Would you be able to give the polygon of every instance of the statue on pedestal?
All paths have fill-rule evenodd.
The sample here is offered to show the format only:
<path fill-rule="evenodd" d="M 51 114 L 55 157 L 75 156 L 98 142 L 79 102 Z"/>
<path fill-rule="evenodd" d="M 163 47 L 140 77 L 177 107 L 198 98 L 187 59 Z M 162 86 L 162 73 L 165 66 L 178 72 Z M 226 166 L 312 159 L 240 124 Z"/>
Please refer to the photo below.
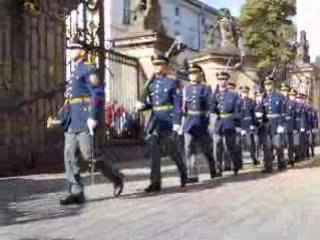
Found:
<path fill-rule="evenodd" d="M 135 26 L 136 25 L 144 26 L 144 20 L 146 16 L 146 14 L 148 7 L 147 0 L 139 0 L 139 1 L 136 6 L 132 12 L 132 22 Z"/>
<path fill-rule="evenodd" d="M 297 45 L 298 58 L 298 62 L 302 64 L 309 63 L 310 63 L 309 48 L 309 41 L 307 39 L 306 35 L 306 31 L 302 30 L 300 33 L 300 41 Z"/>
<path fill-rule="evenodd" d="M 236 30 L 236 24 L 234 19 L 231 14 L 229 9 L 223 8 L 224 9 L 220 9 L 221 14 L 217 23 L 217 24 L 208 31 L 206 41 L 206 48 L 208 49 L 212 48 L 216 46 L 215 41 L 216 37 L 215 34 L 217 30 L 219 30 L 221 37 L 221 42 L 219 47 L 226 48 L 232 46 L 237 46 L 238 42 Z"/>

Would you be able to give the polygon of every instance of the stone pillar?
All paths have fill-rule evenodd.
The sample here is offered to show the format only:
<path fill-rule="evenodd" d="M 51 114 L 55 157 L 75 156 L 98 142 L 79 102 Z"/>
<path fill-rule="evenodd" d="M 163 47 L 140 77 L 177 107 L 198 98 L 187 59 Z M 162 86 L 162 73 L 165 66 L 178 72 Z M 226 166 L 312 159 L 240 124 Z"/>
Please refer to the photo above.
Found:
<path fill-rule="evenodd" d="M 193 58 L 189 60 L 189 63 L 198 64 L 203 68 L 207 81 L 212 87 L 216 86 L 217 82 L 216 77 L 216 73 L 220 71 L 225 71 L 229 72 L 233 80 L 234 80 L 238 87 L 242 85 L 246 85 L 253 89 L 258 85 L 258 77 L 257 70 L 255 67 L 255 58 L 251 56 L 244 57 L 241 67 L 234 69 L 235 64 L 240 63 L 240 55 L 237 49 L 232 49 L 234 50 L 219 48 L 221 49 L 214 49 L 201 53 Z"/>
<path fill-rule="evenodd" d="M 163 53 L 169 49 L 174 40 L 174 39 L 158 33 L 154 32 L 147 32 L 143 33 L 138 33 L 132 34 L 120 39 L 113 39 L 115 49 L 122 54 L 131 56 L 137 58 L 147 78 L 151 77 L 153 73 L 153 68 L 151 60 L 152 56 L 158 53 Z"/>
<path fill-rule="evenodd" d="M 313 99 L 313 104 L 316 110 L 320 112 L 320 92 L 319 94 L 320 86 L 320 80 L 319 82 L 320 76 L 320 69 L 318 68 L 313 64 L 301 64 L 303 65 L 299 65 L 295 66 L 295 68 L 290 70 L 289 72 L 290 86 L 300 92 L 312 97 Z"/>

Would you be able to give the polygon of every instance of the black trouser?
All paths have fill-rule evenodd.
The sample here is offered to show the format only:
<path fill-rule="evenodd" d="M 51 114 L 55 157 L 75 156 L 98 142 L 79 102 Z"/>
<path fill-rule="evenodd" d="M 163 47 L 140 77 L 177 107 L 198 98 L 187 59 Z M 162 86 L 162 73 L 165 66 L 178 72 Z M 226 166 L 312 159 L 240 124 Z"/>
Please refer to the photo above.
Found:
<path fill-rule="evenodd" d="M 257 163 L 256 150 L 256 146 L 255 137 L 253 133 L 251 132 L 246 132 L 246 134 L 242 136 L 242 143 L 243 149 L 249 150 L 250 156 L 253 162 L 253 163 Z"/>
<path fill-rule="evenodd" d="M 234 146 L 236 146 L 236 140 L 237 136 L 235 131 L 229 131 L 221 134 L 219 133 L 215 133 L 213 138 L 214 150 L 214 158 L 216 159 L 217 163 L 217 167 L 219 172 L 222 172 L 223 158 L 223 156 L 226 152 L 228 156 L 229 155 L 232 160 L 234 170 L 239 170 L 241 167 L 241 156 L 238 155 L 238 149 Z"/>

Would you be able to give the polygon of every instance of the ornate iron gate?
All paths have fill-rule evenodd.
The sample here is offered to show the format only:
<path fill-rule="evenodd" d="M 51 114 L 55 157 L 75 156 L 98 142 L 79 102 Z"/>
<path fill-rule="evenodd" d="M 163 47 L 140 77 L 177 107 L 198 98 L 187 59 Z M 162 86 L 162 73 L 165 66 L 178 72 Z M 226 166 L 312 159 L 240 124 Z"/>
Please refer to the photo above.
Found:
<path fill-rule="evenodd" d="M 73 66 L 67 63 L 66 45 L 75 34 L 80 34 L 90 53 L 88 60 L 97 65 L 101 79 L 105 79 L 106 84 L 107 100 L 115 100 L 124 105 L 131 110 L 138 94 L 139 82 L 143 80 L 137 59 L 117 53 L 108 48 L 104 39 L 103 6 L 104 0 L 3 0 L 0 3 L 1 23 L 0 36 L 1 40 L 0 57 L 0 87 L 1 97 L 0 112 L 1 132 L 3 136 L 0 141 L 0 175 L 15 172 L 25 173 L 27 169 L 41 168 L 50 165 L 62 164 L 63 136 L 62 131 L 48 131 L 45 124 L 47 117 L 56 114 L 58 109 L 63 103 L 63 93 L 66 80 Z"/>

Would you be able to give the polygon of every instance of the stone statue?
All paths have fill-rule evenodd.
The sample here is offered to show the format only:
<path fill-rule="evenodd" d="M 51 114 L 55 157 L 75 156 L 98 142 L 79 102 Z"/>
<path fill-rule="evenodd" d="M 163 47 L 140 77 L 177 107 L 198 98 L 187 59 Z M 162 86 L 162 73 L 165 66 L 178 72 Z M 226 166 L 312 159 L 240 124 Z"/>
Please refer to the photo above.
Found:
<path fill-rule="evenodd" d="M 160 33 L 164 33 L 165 31 L 164 27 L 161 20 L 162 18 L 161 11 L 161 7 L 159 3 L 159 0 L 139 0 L 137 3 L 136 7 L 133 9 L 132 14 L 132 27 L 129 28 L 129 32 L 134 33 L 140 32 L 144 32 L 147 30 L 149 30 Z"/>
<path fill-rule="evenodd" d="M 139 1 L 136 6 L 132 12 L 133 13 L 132 16 L 133 24 L 136 25 L 138 24 L 143 26 L 144 22 L 144 21 L 148 7 L 147 0 L 139 0 Z"/>
<path fill-rule="evenodd" d="M 309 41 L 307 39 L 306 35 L 306 31 L 302 30 L 300 33 L 300 41 L 297 46 L 298 55 L 298 59 L 299 63 L 310 63 L 309 48 Z"/>
<path fill-rule="evenodd" d="M 236 24 L 234 19 L 231 14 L 229 9 L 223 8 L 224 9 L 220 9 L 220 15 L 219 19 L 217 23 L 214 27 L 211 27 L 207 34 L 206 43 L 206 48 L 210 48 L 214 47 L 215 43 L 214 44 L 215 38 L 215 33 L 218 29 L 219 31 L 221 36 L 221 40 L 220 47 L 225 48 L 226 48 L 230 46 L 237 46 L 237 41 Z"/>

